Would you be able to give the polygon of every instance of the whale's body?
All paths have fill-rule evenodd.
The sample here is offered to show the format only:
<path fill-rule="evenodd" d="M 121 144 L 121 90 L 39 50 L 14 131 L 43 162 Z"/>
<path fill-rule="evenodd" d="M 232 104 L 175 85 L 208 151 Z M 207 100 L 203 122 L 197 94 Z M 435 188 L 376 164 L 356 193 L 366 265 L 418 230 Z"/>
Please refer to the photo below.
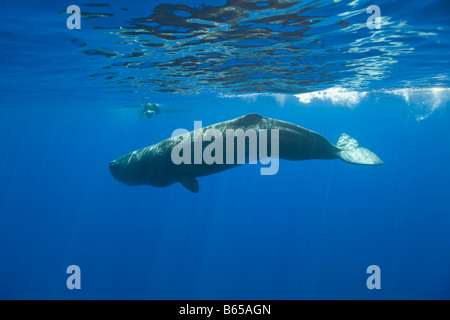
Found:
<path fill-rule="evenodd" d="M 359 147 L 357 141 L 344 133 L 335 146 L 320 134 L 291 123 L 279 120 L 263 117 L 257 114 L 249 114 L 242 117 L 219 123 L 178 136 L 164 140 L 156 144 L 125 155 L 115 160 L 110 163 L 110 171 L 117 180 L 130 186 L 143 185 L 149 185 L 159 187 L 165 187 L 179 182 L 191 191 L 197 193 L 199 189 L 197 178 L 230 169 L 240 164 L 235 161 L 231 163 L 225 161 L 226 155 L 226 139 L 228 130 L 239 130 L 244 133 L 251 129 L 259 133 L 262 129 L 270 132 L 275 129 L 278 133 L 279 158 L 294 161 L 317 159 L 340 159 L 353 164 L 370 165 L 379 165 L 383 163 L 375 154 L 364 148 Z M 190 164 L 175 164 L 173 160 L 173 149 L 180 145 L 180 141 L 189 141 L 192 145 L 191 150 L 195 150 L 194 143 L 195 137 L 205 134 L 210 129 L 217 130 L 222 133 L 223 141 L 223 164 L 214 163 L 210 164 L 205 163 L 195 164 L 193 160 Z M 268 154 L 271 154 L 271 135 L 268 133 Z M 202 151 L 207 147 L 208 143 L 203 142 Z M 249 151 L 247 147 L 245 158 L 249 159 Z M 236 146 L 233 151 L 236 157 Z"/>

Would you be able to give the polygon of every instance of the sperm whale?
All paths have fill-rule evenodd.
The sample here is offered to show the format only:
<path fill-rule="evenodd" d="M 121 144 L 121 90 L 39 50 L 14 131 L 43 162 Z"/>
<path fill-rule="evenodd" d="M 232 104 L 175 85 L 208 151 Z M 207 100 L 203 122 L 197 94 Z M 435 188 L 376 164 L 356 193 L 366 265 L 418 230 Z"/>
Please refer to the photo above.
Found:
<path fill-rule="evenodd" d="M 297 161 L 316 159 L 340 159 L 351 164 L 368 165 L 380 165 L 384 162 L 375 154 L 367 149 L 360 147 L 355 139 L 344 133 L 340 137 L 336 145 L 332 144 L 322 135 L 292 123 L 264 117 L 257 114 L 248 114 L 241 117 L 202 128 L 166 139 L 156 144 L 127 154 L 111 162 L 109 168 L 115 179 L 130 186 L 147 185 L 158 187 L 166 187 L 176 183 L 180 183 L 189 190 L 195 193 L 199 192 L 199 184 L 197 178 L 224 171 L 253 160 L 263 160 L 269 158 L 276 158 Z M 205 153 L 209 150 L 209 154 L 215 161 L 209 161 L 195 162 L 195 154 L 188 154 L 187 151 L 198 149 L 196 144 L 199 138 L 203 141 L 200 151 Z M 264 136 L 267 140 L 264 151 L 261 145 L 253 149 L 245 143 L 245 139 L 251 140 L 250 132 L 254 132 L 257 138 Z M 239 145 L 236 141 L 244 141 L 244 145 Z M 229 147 L 229 141 L 233 141 L 233 146 Z"/>

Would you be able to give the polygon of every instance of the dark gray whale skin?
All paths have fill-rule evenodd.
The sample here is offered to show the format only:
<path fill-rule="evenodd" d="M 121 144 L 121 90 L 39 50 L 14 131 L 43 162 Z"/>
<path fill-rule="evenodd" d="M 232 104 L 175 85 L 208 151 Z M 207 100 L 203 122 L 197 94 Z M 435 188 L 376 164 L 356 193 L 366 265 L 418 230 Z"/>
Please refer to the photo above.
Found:
<path fill-rule="evenodd" d="M 202 128 L 184 135 L 164 140 L 154 145 L 127 154 L 115 160 L 110 163 L 110 170 L 115 179 L 130 186 L 147 185 L 158 187 L 166 187 L 178 182 L 194 193 L 199 192 L 199 186 L 196 178 L 216 173 L 233 168 L 240 164 L 226 164 L 225 158 L 226 154 L 225 146 L 226 130 L 231 129 L 253 130 L 265 129 L 269 132 L 268 137 L 268 154 L 271 155 L 270 134 L 270 129 L 279 129 L 279 158 L 294 161 L 317 159 L 341 159 L 352 164 L 377 165 L 384 163 L 376 155 L 366 149 L 358 147 L 357 142 L 346 134 L 342 135 L 336 147 L 320 134 L 291 123 L 279 120 L 263 117 L 257 114 L 249 114 L 241 117 Z M 194 142 L 194 135 L 199 130 L 203 130 L 203 134 L 209 129 L 217 129 L 223 134 L 223 164 L 193 164 Z M 191 139 L 192 164 L 174 164 L 171 157 L 172 149 L 182 141 Z M 209 143 L 203 142 L 203 150 Z M 245 157 L 248 161 L 248 149 Z M 236 160 L 236 143 L 234 153 Z"/>

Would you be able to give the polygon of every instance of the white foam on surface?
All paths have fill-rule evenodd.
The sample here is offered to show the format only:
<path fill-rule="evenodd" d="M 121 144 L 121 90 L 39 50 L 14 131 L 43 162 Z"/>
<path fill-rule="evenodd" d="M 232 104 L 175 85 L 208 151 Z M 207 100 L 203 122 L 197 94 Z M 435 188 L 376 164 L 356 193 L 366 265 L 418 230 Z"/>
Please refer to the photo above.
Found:
<path fill-rule="evenodd" d="M 359 91 L 353 91 L 345 88 L 339 87 L 334 87 L 324 90 L 305 93 L 295 95 L 296 98 L 298 98 L 299 102 L 304 104 L 308 104 L 316 100 L 323 101 L 328 101 L 335 105 L 353 107 L 357 106 L 360 102 L 367 94 L 367 92 Z"/>
<path fill-rule="evenodd" d="M 357 107 L 361 102 L 370 97 L 375 98 L 394 96 L 401 98 L 410 108 L 417 121 L 421 121 L 427 118 L 437 110 L 445 107 L 450 101 L 450 88 L 404 88 L 388 90 L 358 91 L 338 86 L 322 90 L 291 95 L 287 94 L 265 93 L 235 94 L 223 94 L 219 97 L 226 98 L 239 98 L 251 103 L 257 102 L 258 97 L 270 97 L 274 98 L 278 106 L 283 107 L 288 98 L 295 97 L 300 104 L 310 104 L 316 102 L 328 102 L 335 106 L 342 106 L 352 108 Z"/>
<path fill-rule="evenodd" d="M 415 108 L 414 113 L 415 111 L 416 120 L 419 121 L 423 120 L 429 117 L 435 110 L 445 107 L 449 103 L 450 99 L 450 88 L 406 88 L 402 89 L 388 90 L 383 92 L 386 94 L 393 95 L 401 97 L 407 104 Z"/>

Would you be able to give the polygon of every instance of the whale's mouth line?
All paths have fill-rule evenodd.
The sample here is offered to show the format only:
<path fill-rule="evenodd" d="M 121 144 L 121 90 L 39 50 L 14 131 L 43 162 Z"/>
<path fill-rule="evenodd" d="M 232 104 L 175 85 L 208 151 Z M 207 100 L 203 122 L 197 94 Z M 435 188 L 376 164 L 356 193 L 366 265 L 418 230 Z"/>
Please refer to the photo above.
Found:
<path fill-rule="evenodd" d="M 117 181 L 127 185 L 130 186 L 135 186 L 142 185 L 142 183 L 140 183 L 136 182 L 134 178 L 130 177 L 127 177 L 127 172 L 126 168 L 125 171 L 123 165 L 120 160 L 118 161 L 117 159 L 112 161 L 109 164 L 109 169 L 111 174 Z"/>
<path fill-rule="evenodd" d="M 124 182 L 122 180 L 118 178 L 117 166 L 118 166 L 116 161 L 114 160 L 109 163 L 109 168 L 110 172 L 115 179 L 120 182 Z"/>

